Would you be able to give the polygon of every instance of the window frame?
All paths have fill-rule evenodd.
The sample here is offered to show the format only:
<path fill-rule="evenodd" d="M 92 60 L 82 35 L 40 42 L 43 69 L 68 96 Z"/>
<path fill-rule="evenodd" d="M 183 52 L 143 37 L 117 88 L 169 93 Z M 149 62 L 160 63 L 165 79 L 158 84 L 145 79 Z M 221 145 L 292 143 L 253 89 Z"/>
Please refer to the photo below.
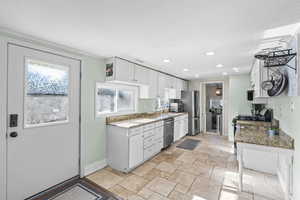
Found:
<path fill-rule="evenodd" d="M 23 91 L 23 120 L 22 118 L 23 124 L 23 128 L 26 129 L 37 128 L 42 127 L 53 126 L 62 124 L 66 124 L 70 123 L 70 97 L 69 95 L 71 91 L 70 88 L 70 78 L 71 74 L 70 70 L 70 66 L 63 63 L 59 63 L 50 61 L 36 57 L 31 56 L 31 57 L 24 56 L 24 75 L 23 80 L 24 84 Z M 68 96 L 67 94 L 68 102 L 68 106 L 67 119 L 65 120 L 50 122 L 35 124 L 31 124 L 33 125 L 25 124 L 27 119 L 25 105 L 26 107 L 26 101 L 27 93 L 26 95 L 27 89 L 27 85 L 28 65 L 30 61 L 35 61 L 39 63 L 44 63 L 42 64 L 48 65 L 56 69 L 64 70 L 64 68 L 67 69 L 68 79 Z"/>
<path fill-rule="evenodd" d="M 105 116 L 111 116 L 123 114 L 128 114 L 137 113 L 138 105 L 139 90 L 137 86 L 121 84 L 113 84 L 100 82 L 96 82 L 95 87 L 95 98 L 94 96 L 95 102 L 95 108 L 94 106 L 95 114 L 95 118 L 97 118 Z M 104 88 L 115 89 L 116 91 L 115 100 L 114 98 L 115 104 L 115 111 L 113 112 L 103 112 L 101 113 L 97 111 L 97 100 L 98 96 L 97 94 L 98 88 Z M 134 103 L 133 101 L 134 106 L 133 110 L 123 110 L 119 111 L 118 108 L 117 100 L 119 92 L 119 90 L 128 90 L 133 91 L 134 97 L 133 96 Z"/>

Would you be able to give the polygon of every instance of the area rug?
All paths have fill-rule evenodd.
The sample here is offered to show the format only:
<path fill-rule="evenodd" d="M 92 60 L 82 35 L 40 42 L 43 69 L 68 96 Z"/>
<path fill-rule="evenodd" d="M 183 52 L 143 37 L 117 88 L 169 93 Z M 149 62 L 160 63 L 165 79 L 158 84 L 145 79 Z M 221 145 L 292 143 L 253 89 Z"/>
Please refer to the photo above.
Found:
<path fill-rule="evenodd" d="M 78 184 L 71 186 L 73 187 L 68 188 L 60 193 L 49 199 L 50 200 L 101 200 L 103 199 L 102 195 L 98 194 L 94 192 L 90 189 L 79 183 L 76 183 Z"/>
<path fill-rule="evenodd" d="M 175 147 L 189 150 L 194 150 L 198 145 L 201 141 L 199 140 L 190 139 L 186 139 L 178 145 Z"/>
<path fill-rule="evenodd" d="M 83 179 L 78 178 L 68 181 L 64 183 L 54 187 L 35 196 L 27 199 L 28 200 L 118 200 L 121 199 L 117 197 L 112 193 L 97 185 L 91 181 L 87 179 L 83 178 Z"/>

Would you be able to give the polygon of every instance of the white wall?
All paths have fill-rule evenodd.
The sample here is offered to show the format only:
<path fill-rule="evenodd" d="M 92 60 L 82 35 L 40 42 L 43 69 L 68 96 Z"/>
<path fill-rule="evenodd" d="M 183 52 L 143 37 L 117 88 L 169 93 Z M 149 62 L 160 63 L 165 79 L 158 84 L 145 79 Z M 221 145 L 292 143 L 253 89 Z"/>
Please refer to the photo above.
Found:
<path fill-rule="evenodd" d="M 300 96 L 294 97 L 282 96 L 278 96 L 280 97 L 275 97 L 269 98 L 268 106 L 273 109 L 274 113 L 274 117 L 279 120 L 280 124 L 280 128 L 294 139 L 295 144 L 294 161 L 294 168 L 293 172 L 294 174 L 293 178 L 294 184 L 293 183 L 294 189 L 294 200 L 300 199 L 300 122 L 299 118 L 300 114 Z M 292 105 L 294 105 L 294 109 L 292 109 Z"/>
<path fill-rule="evenodd" d="M 250 75 L 246 74 L 248 75 L 240 75 L 230 76 L 229 79 L 229 89 L 228 118 L 228 124 L 229 140 L 233 141 L 233 133 L 232 120 L 235 116 L 240 115 L 250 115 L 251 113 L 251 103 L 247 101 L 247 91 L 250 87 Z"/>

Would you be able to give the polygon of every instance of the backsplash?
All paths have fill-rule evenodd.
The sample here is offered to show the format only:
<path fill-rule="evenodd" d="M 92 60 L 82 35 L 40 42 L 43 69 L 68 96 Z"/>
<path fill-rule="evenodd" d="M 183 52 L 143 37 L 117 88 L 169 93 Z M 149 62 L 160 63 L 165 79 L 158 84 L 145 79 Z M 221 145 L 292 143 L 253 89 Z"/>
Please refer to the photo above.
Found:
<path fill-rule="evenodd" d="M 157 117 L 163 113 L 167 113 L 169 111 L 167 110 L 162 110 L 164 111 L 159 111 L 148 113 L 144 112 L 146 113 L 135 113 L 131 114 L 123 115 L 112 116 L 106 117 L 106 124 L 114 122 L 118 122 L 121 121 L 134 119 L 138 118 L 142 118 Z"/>

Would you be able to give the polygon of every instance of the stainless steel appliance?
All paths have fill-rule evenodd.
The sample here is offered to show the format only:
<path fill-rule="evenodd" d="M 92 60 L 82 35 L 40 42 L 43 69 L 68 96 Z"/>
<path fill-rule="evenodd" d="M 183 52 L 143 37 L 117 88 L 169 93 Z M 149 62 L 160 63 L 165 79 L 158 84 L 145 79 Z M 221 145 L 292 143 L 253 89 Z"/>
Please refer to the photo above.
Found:
<path fill-rule="evenodd" d="M 175 102 L 171 100 L 170 99 L 170 104 L 169 111 L 172 112 L 176 112 L 176 113 L 180 112 L 184 112 L 184 107 L 182 102 L 180 101 L 175 101 Z"/>
<path fill-rule="evenodd" d="M 175 118 L 172 117 L 164 119 L 164 141 L 163 148 L 165 148 L 171 145 L 174 141 L 174 119 Z"/>
<path fill-rule="evenodd" d="M 200 99 L 200 92 L 196 90 L 192 91 L 181 91 L 181 101 L 183 102 L 184 112 L 188 112 L 189 122 L 189 124 L 188 129 L 189 127 L 188 135 L 196 135 L 200 133 L 200 105 L 199 107 Z"/>

